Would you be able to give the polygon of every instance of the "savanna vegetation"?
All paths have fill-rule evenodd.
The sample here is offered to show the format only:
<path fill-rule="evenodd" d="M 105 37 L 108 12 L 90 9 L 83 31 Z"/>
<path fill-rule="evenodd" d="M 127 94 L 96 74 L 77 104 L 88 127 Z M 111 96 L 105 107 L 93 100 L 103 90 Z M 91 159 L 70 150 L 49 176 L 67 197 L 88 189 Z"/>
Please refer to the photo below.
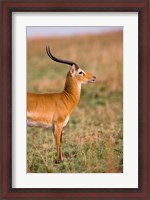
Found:
<path fill-rule="evenodd" d="M 65 81 L 65 77 L 69 67 L 66 65 L 57 63 L 49 59 L 45 50 L 46 45 L 49 45 L 54 55 L 60 58 L 75 61 L 84 70 L 93 73 L 97 78 L 96 82 L 92 84 L 87 84 L 82 86 L 80 102 L 73 112 L 67 126 L 64 128 L 62 142 L 63 140 L 62 146 L 64 161 L 58 164 L 54 161 L 57 159 L 55 142 L 51 130 L 39 128 L 27 128 L 27 172 L 60 173 L 119 173 L 123 172 L 123 32 L 113 32 L 113 33 L 90 35 L 85 35 L 64 37 L 42 38 L 28 39 L 27 44 L 27 87 L 28 91 L 37 93 L 58 92 L 63 90 Z"/>

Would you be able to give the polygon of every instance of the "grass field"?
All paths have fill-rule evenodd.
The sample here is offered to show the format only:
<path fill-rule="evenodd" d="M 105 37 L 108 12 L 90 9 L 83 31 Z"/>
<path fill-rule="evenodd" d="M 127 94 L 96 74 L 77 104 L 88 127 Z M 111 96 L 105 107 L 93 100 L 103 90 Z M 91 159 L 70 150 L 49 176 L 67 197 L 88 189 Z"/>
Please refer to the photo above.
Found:
<path fill-rule="evenodd" d="M 27 83 L 28 91 L 37 93 L 56 92 L 62 91 L 64 87 L 65 79 L 66 74 L 69 68 L 62 64 L 57 63 L 49 59 L 45 50 L 46 45 L 50 45 L 53 54 L 60 58 L 75 61 L 83 70 L 91 72 L 97 77 L 97 81 L 92 84 L 82 85 L 81 98 L 79 103 L 72 114 L 68 125 L 64 128 L 63 135 L 63 141 L 62 145 L 64 161 L 59 164 L 55 164 L 56 156 L 56 148 L 54 139 L 51 130 L 39 128 L 27 128 L 27 172 L 41 172 L 45 173 L 49 172 L 58 173 L 123 173 L 123 32 L 115 32 L 113 33 L 90 35 L 85 35 L 65 37 L 43 38 L 28 39 L 27 44 L 27 64 L 28 68 L 27 73 Z"/>

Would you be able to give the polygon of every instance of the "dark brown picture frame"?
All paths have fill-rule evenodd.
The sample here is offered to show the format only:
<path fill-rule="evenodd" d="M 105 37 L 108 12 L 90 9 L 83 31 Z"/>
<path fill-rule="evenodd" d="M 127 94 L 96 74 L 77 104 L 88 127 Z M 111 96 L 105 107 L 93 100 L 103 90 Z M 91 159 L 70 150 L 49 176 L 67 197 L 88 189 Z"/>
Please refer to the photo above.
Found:
<path fill-rule="evenodd" d="M 150 56 L 149 48 L 150 44 L 148 36 L 150 35 L 150 30 L 149 19 L 150 15 L 149 0 L 77 0 L 73 1 L 61 0 L 56 1 L 54 0 L 29 0 L 31 1 L 23 0 L 1 0 L 1 29 L 0 33 L 1 43 L 0 53 L 1 57 L 0 78 L 0 110 L 3 112 L 0 112 L 0 155 L 0 181 L 1 185 L 0 187 L 1 199 L 14 199 L 18 198 L 20 199 L 25 198 L 30 199 L 37 198 L 44 199 L 48 198 L 53 199 L 69 199 L 73 198 L 78 199 L 84 198 L 85 199 L 130 199 L 141 199 L 146 200 L 150 199 L 150 170 L 149 166 L 150 162 L 149 151 L 150 142 L 148 141 L 149 135 L 148 131 L 149 129 L 148 124 L 149 120 L 148 95 L 149 95 L 148 88 L 150 88 L 149 67 L 149 54 Z M 17 189 L 12 188 L 12 155 L 11 151 L 12 145 L 12 74 L 12 26 L 11 21 L 13 12 L 42 12 L 63 12 L 61 11 L 70 12 L 112 12 L 138 12 L 138 64 L 138 138 L 138 156 L 139 160 L 138 165 L 138 189 L 127 188 L 109 189 L 110 188 L 100 189 L 94 189 L 90 188 L 86 189 L 80 189 L 76 188 L 72 189 L 57 189 L 59 188 L 51 189 L 34 189 L 30 188 L 26 189 L 21 188 Z"/>

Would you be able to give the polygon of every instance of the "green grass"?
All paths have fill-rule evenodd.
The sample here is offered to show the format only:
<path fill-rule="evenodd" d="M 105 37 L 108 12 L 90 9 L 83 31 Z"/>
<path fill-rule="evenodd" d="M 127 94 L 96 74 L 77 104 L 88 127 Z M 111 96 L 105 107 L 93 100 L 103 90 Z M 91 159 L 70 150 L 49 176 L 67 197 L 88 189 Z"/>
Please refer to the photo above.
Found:
<path fill-rule="evenodd" d="M 79 103 L 73 112 L 69 121 L 63 132 L 63 140 L 62 145 L 64 161 L 56 165 L 56 145 L 51 130 L 39 128 L 28 128 L 27 135 L 27 172 L 41 173 L 119 173 L 123 172 L 123 104 L 122 62 L 123 58 L 122 53 L 123 47 L 122 32 L 117 32 L 104 35 L 93 35 L 77 36 L 58 38 L 45 38 L 28 40 L 28 91 L 40 93 L 49 92 L 57 92 L 63 90 L 66 74 L 68 70 L 68 66 L 56 63 L 50 60 L 45 53 L 45 48 L 46 44 L 50 45 L 54 54 L 61 58 L 75 61 L 86 71 L 92 72 L 97 78 L 96 83 L 84 85 L 82 87 L 81 98 Z"/>

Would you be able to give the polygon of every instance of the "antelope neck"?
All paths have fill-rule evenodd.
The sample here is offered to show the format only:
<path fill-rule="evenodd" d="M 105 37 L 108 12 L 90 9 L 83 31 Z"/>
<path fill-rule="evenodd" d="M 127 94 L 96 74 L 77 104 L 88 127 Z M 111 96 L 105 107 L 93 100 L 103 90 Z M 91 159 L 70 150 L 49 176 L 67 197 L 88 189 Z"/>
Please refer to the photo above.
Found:
<path fill-rule="evenodd" d="M 71 100 L 72 98 L 72 101 L 76 104 L 77 104 L 80 98 L 81 87 L 81 83 L 77 82 L 78 81 L 74 78 L 71 77 L 67 78 L 65 85 L 64 92 L 70 99 Z"/>

